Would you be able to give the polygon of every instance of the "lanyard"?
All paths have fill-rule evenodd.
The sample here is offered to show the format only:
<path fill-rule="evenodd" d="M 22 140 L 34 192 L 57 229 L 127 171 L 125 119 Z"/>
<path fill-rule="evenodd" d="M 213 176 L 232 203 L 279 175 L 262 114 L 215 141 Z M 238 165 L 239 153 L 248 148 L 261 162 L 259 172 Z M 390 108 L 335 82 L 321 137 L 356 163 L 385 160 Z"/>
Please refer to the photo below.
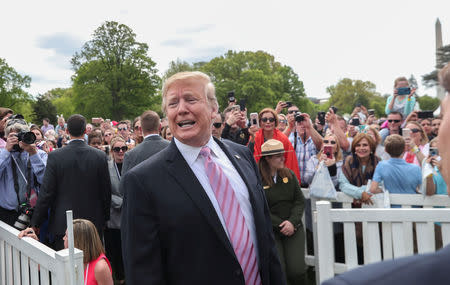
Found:
<path fill-rule="evenodd" d="M 121 179 L 121 175 L 118 169 L 116 162 L 114 162 L 114 165 L 116 172 L 117 175 L 118 177 L 119 182 Z"/>
<path fill-rule="evenodd" d="M 19 165 L 17 162 L 16 157 L 15 159 L 14 155 L 11 154 L 11 156 L 15 164 L 26 184 L 28 184 L 28 180 L 26 178 Z M 19 157 L 20 159 L 20 155 L 19 153 Z"/>

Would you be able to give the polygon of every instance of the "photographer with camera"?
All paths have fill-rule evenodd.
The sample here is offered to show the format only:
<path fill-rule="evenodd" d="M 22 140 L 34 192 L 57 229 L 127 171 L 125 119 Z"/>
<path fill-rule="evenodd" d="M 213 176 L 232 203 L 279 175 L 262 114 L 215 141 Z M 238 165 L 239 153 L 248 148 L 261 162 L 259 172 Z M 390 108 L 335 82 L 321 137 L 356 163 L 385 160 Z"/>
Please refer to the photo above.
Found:
<path fill-rule="evenodd" d="M 36 195 L 39 191 L 39 187 L 42 182 L 47 162 L 47 153 L 38 149 L 35 144 L 36 136 L 31 132 L 26 122 L 21 115 L 15 115 L 6 121 L 5 130 L 5 134 L 7 139 L 5 148 L 0 149 L 0 220 L 19 229 L 26 228 L 31 217 L 32 209 L 36 201 Z M 18 216 L 21 217 L 19 222 Z M 25 216 L 20 215 L 25 213 Z"/>
<path fill-rule="evenodd" d="M 246 125 L 246 109 L 242 110 L 239 105 L 234 105 L 226 108 L 223 112 L 225 116 L 225 123 L 223 128 L 221 137 L 242 145 L 247 145 L 249 141 L 251 133 L 250 134 L 249 129 Z"/>

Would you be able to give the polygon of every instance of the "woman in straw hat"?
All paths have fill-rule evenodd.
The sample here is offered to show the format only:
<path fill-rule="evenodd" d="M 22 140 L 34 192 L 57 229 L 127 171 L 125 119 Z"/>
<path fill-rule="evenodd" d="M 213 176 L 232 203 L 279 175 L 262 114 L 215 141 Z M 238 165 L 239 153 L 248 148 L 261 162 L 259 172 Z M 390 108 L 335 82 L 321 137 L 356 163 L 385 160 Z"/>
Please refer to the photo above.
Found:
<path fill-rule="evenodd" d="M 274 139 L 269 139 L 261 147 L 260 159 L 258 165 L 261 175 L 267 200 L 270 210 L 272 223 L 276 244 L 284 272 L 286 273 L 288 284 L 304 284 L 306 267 L 304 259 L 304 230 L 301 220 L 304 208 L 304 198 L 298 181 L 293 171 L 285 167 L 285 150 L 282 142 Z"/>

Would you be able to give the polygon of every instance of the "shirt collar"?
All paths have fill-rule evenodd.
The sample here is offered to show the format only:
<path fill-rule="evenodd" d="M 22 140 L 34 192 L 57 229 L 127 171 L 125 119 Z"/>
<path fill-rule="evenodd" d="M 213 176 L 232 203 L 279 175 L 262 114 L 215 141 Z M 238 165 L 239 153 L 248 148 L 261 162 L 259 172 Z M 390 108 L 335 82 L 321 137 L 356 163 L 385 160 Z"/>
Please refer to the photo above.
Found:
<path fill-rule="evenodd" d="M 185 144 L 181 142 L 174 137 L 173 139 L 177 147 L 181 153 L 188 164 L 190 166 L 192 166 L 199 156 L 200 150 L 201 152 L 202 147 L 196 147 Z M 217 144 L 211 136 L 208 142 L 205 146 L 208 146 L 211 150 L 211 154 L 217 157 L 219 152 L 220 147 Z"/>
<path fill-rule="evenodd" d="M 69 144 L 74 141 L 80 141 L 85 142 L 85 140 L 83 139 L 72 139 L 68 141 L 68 145 Z"/>
<path fill-rule="evenodd" d="M 159 136 L 159 134 L 150 134 L 143 137 L 143 139 L 145 139 L 152 136 Z"/>

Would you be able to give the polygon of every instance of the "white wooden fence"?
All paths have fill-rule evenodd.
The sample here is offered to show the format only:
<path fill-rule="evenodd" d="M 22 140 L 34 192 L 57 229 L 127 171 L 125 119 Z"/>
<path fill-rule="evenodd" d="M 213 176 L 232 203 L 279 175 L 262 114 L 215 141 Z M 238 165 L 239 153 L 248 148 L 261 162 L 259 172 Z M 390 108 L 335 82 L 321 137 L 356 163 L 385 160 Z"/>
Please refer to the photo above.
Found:
<path fill-rule="evenodd" d="M 414 205 L 417 206 L 421 206 L 424 208 L 431 208 L 434 206 L 438 206 L 450 208 L 450 197 L 446 195 L 423 196 L 422 194 L 390 194 L 390 202 L 395 205 L 399 205 L 403 208 L 410 208 Z M 310 196 L 309 189 L 303 187 L 302 191 L 306 199 L 311 199 L 311 204 L 313 233 L 314 253 L 318 252 L 317 220 L 316 217 L 316 202 L 321 200 Z M 307 265 L 315 267 L 317 285 L 319 283 L 320 278 L 319 273 L 319 261 L 315 255 L 307 255 L 306 244 L 305 245 L 305 261 Z M 332 202 L 338 202 L 342 203 L 342 208 L 347 209 L 351 209 L 351 206 L 355 199 L 342 192 L 337 192 L 337 200 L 329 200 Z M 412 223 L 406 221 L 405 226 L 408 230 L 408 237 L 413 235 Z M 412 247 L 413 241 L 407 238 L 407 242 L 411 244 L 407 245 Z M 344 225 L 344 233 L 348 226 Z M 305 222 L 303 219 L 303 223 L 305 226 Z M 346 251 L 346 259 L 348 255 Z M 338 268 L 342 268 L 337 264 Z"/>
<path fill-rule="evenodd" d="M 83 285 L 83 252 L 77 249 L 74 250 L 73 261 L 74 266 L 70 267 L 69 254 L 69 249 L 59 251 L 55 251 L 35 240 L 28 237 L 21 239 L 18 238 L 19 231 L 3 222 L 0 221 L 0 285 L 63 285 L 68 284 L 79 285 Z M 70 276 L 69 272 L 74 267 L 74 276 Z"/>
<path fill-rule="evenodd" d="M 435 251 L 435 241 L 434 222 L 441 222 L 443 245 L 450 244 L 450 209 L 335 209 L 331 209 L 330 202 L 320 200 L 317 204 L 317 245 L 318 266 L 316 270 L 319 274 L 319 283 L 358 266 L 357 249 L 355 230 L 355 222 L 362 222 L 363 230 L 364 256 L 364 265 L 380 261 L 414 254 L 413 247 L 413 236 L 409 224 L 415 223 L 416 227 L 417 245 L 418 253 L 426 253 Z M 344 222 L 344 231 L 345 263 L 335 263 L 334 258 L 333 222 Z M 382 223 L 381 238 L 379 228 L 380 221 Z"/>

